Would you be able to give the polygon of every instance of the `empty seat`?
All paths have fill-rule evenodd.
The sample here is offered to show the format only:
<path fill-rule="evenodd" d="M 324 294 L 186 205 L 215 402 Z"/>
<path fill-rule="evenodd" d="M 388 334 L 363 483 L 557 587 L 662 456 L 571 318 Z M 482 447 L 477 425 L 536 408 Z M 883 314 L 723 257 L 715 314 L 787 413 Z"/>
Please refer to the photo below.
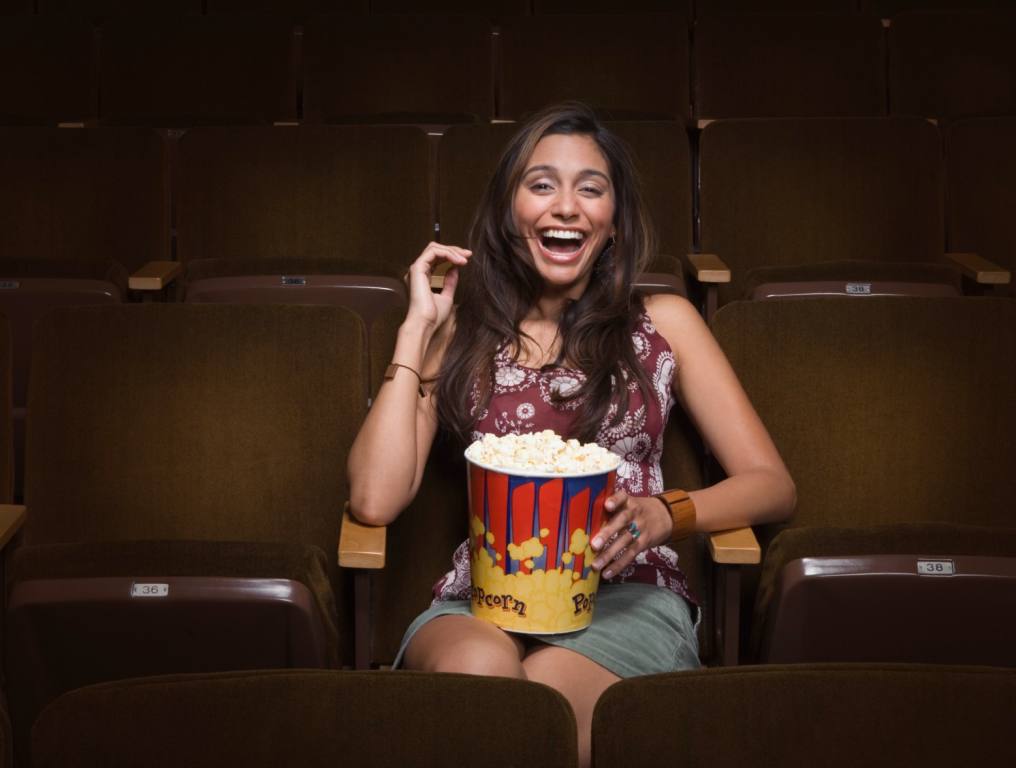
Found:
<path fill-rule="evenodd" d="M 286 16 L 302 20 L 314 14 L 325 13 L 366 14 L 369 9 L 369 0 L 206 0 L 206 9 L 208 14 L 267 13 Z"/>
<path fill-rule="evenodd" d="M 751 658 L 769 662 L 876 661 L 1016 665 L 1016 528 L 1010 500 L 1016 492 L 1016 400 L 1016 303 L 1004 298 L 898 298 L 736 301 L 720 309 L 711 327 L 795 479 L 799 496 L 795 516 L 788 526 L 760 530 L 766 547 L 754 613 Z"/>
<path fill-rule="evenodd" d="M 51 124 L 93 121 L 96 116 L 96 77 L 97 63 L 94 50 L 93 27 L 83 20 L 26 16 L 6 18 L 0 28 L 0 124 Z"/>
<path fill-rule="evenodd" d="M 168 179 L 165 142 L 152 130 L 127 128 L 89 129 L 31 128 L 2 128 L 0 134 L 0 204 L 5 223 L 0 229 L 0 310 L 9 316 L 14 336 L 14 395 L 17 477 L 20 488 L 23 429 L 34 320 L 57 306 L 118 303 L 127 299 L 128 274 L 150 260 L 168 259 L 170 247 Z"/>
<path fill-rule="evenodd" d="M 0 0 L 0 15 L 32 14 L 33 10 L 34 0 Z"/>
<path fill-rule="evenodd" d="M 273 768 L 280 765 L 325 766 L 469 765 L 477 758 L 476 728 L 449 728 L 448 713 L 480 713 L 476 726 L 485 731 L 484 717 L 492 723 L 481 747 L 496 765 L 549 765 L 572 768 L 578 763 L 575 719 L 565 698 L 551 688 L 526 681 L 466 675 L 383 672 L 278 671 L 274 672 L 174 676 L 94 686 L 67 694 L 49 707 L 34 730 L 32 755 L 35 768 L 100 766 L 110 768 L 143 765 L 158 768 L 184 764 L 198 768 L 227 765 Z M 144 730 L 145 738 L 123 738 L 136 729 Z"/>
<path fill-rule="evenodd" d="M 100 20 L 124 16 L 142 16 L 146 15 L 158 18 L 173 15 L 200 15 L 202 11 L 202 0 L 146 0 L 142 2 L 135 0 L 37 0 L 38 12 L 44 14 L 84 17 Z"/>
<path fill-rule="evenodd" d="M 788 0 L 773 0 L 764 4 L 764 8 L 758 3 L 753 0 L 696 0 L 696 12 L 699 18 L 709 15 L 719 13 L 746 12 L 752 13 L 765 12 L 807 12 L 811 13 L 816 12 L 845 13 L 857 10 L 857 0 Z"/>
<path fill-rule="evenodd" d="M 683 281 L 676 259 L 691 250 L 693 225 L 691 163 L 687 133 L 681 123 L 658 121 L 609 122 L 607 127 L 627 142 L 643 184 L 643 193 L 658 236 L 658 252 L 666 256 L 648 267 L 656 275 L 645 276 L 644 287 L 668 272 L 680 281 L 674 290 L 684 293 Z M 439 235 L 442 242 L 466 246 L 471 223 L 482 195 L 503 149 L 518 127 L 510 124 L 452 126 L 442 138 L 438 150 L 438 211 Z"/>
<path fill-rule="evenodd" d="M 1000 117 L 958 121 L 951 125 L 946 136 L 947 233 L 949 249 L 958 252 L 974 252 L 1012 272 L 1016 269 L 1016 227 L 1012 215 L 1016 201 L 1016 117 Z M 1012 282 L 995 290 L 1016 294 Z"/>
<path fill-rule="evenodd" d="M 6 652 L 11 715 L 23 749 L 35 714 L 58 693 L 93 682 L 162 673 L 279 667 L 333 667 L 342 663 L 347 649 L 345 587 L 334 556 L 346 487 L 345 458 L 364 413 L 363 324 L 356 315 L 336 307 L 150 305 L 78 308 L 51 313 L 39 322 L 32 373 L 26 481 L 27 524 L 9 570 Z"/>
<path fill-rule="evenodd" d="M 879 18 L 875 15 L 798 13 L 794 14 L 761 13 L 708 15 L 698 20 L 695 27 L 694 108 L 697 119 L 771 117 L 875 116 L 886 113 L 885 50 L 883 31 Z"/>
<path fill-rule="evenodd" d="M 675 13 L 687 18 L 691 18 L 692 0 L 533 0 L 533 14 L 614 13 Z"/>
<path fill-rule="evenodd" d="M 597 703 L 593 723 L 593 764 L 596 768 L 621 764 L 630 758 L 635 743 L 643 763 L 724 768 L 751 765 L 822 765 L 831 768 L 851 768 L 858 765 L 916 765 L 938 761 L 966 765 L 1005 765 L 1016 761 L 1016 746 L 1004 735 L 1016 714 L 1016 671 L 957 666 L 831 664 L 752 667 L 691 671 L 624 680 L 607 689 Z M 913 701 L 939 701 L 935 706 L 914 706 Z"/>
<path fill-rule="evenodd" d="M 1016 49 L 1010 44 L 1016 33 L 1016 13 L 1009 11 L 908 12 L 895 16 L 889 31 L 889 106 L 891 114 L 916 115 L 946 120 L 969 116 L 1004 115 L 1016 114 Z"/>
<path fill-rule="evenodd" d="M 568 100 L 583 100 L 608 119 L 666 119 L 687 122 L 690 116 L 690 88 L 689 35 L 686 17 L 674 14 L 628 15 L 578 14 L 556 16 L 552 22 L 540 17 L 510 17 L 500 23 L 500 118 L 520 119 L 550 104 Z"/>
<path fill-rule="evenodd" d="M 896 281 L 946 286 L 950 292 L 958 291 L 959 273 L 944 262 L 943 186 L 941 138 L 935 127 L 921 119 L 858 118 L 854 119 L 734 120 L 712 122 L 703 130 L 700 145 L 700 249 L 718 255 L 730 269 L 730 282 L 718 284 L 719 304 L 750 294 L 751 289 L 772 282 L 827 281 L 832 287 L 817 290 L 806 286 L 797 292 L 849 291 L 852 283 L 860 293 L 896 292 Z"/>
<path fill-rule="evenodd" d="M 931 10 L 944 10 L 961 11 L 977 9 L 1002 9 L 1011 8 L 1011 0 L 860 0 L 861 9 L 868 12 L 875 13 L 884 18 L 890 18 L 903 11 L 916 10 L 922 11 Z"/>
<path fill-rule="evenodd" d="M 370 10 L 372 14 L 421 14 L 425 13 L 483 15 L 492 18 L 508 15 L 524 15 L 529 13 L 531 0 L 370 0 Z"/>
<path fill-rule="evenodd" d="M 307 122 L 381 122 L 448 123 L 490 119 L 493 115 L 492 37 L 489 22 L 480 16 L 399 15 L 353 19 L 346 16 L 335 15 L 314 17 L 304 24 L 304 117 Z"/>
<path fill-rule="evenodd" d="M 125 124 L 176 127 L 210 124 L 266 124 L 296 120 L 297 101 L 292 24 L 283 18 L 250 14 L 236 17 L 213 16 L 205 17 L 153 18 L 116 17 L 106 22 L 101 29 L 100 120 L 105 124 Z"/>

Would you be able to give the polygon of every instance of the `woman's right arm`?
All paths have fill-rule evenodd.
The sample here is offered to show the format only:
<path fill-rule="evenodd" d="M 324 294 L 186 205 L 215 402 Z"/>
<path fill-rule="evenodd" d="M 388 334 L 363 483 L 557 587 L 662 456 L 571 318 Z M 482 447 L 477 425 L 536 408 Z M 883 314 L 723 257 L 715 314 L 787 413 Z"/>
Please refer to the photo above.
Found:
<path fill-rule="evenodd" d="M 425 397 L 419 397 L 420 383 L 412 371 L 397 367 L 394 377 L 381 387 L 353 444 L 348 459 L 351 513 L 360 521 L 372 525 L 388 525 L 411 502 L 417 491 L 437 428 L 437 419 L 432 387 L 424 385 Z M 471 251 L 453 246 L 430 243 L 408 271 L 409 305 L 406 318 L 400 328 L 391 361 L 420 372 L 425 380 L 433 379 L 438 371 L 453 330 L 453 298 L 458 279 L 458 268 L 468 263 Z M 430 279 L 436 265 L 444 261 L 450 262 L 453 268 L 446 274 L 443 290 L 437 295 L 430 290 Z"/>

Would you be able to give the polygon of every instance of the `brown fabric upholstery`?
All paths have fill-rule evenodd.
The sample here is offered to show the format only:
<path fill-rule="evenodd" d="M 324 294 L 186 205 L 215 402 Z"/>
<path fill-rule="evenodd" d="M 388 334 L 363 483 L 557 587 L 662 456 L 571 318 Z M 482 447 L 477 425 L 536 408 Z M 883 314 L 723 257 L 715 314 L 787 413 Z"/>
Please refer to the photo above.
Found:
<path fill-rule="evenodd" d="M 1010 8 L 1006 11 L 909 12 L 896 15 L 889 30 L 889 82 L 891 114 L 924 116 L 945 119 L 973 116 L 1012 114 L 1016 111 L 1016 52 L 1010 42 L 1016 34 L 1016 14 Z"/>
<path fill-rule="evenodd" d="M 4 94 L 0 106 L 0 124 L 55 124 L 61 122 L 82 122 L 96 118 L 96 63 L 93 48 L 93 28 L 85 22 L 71 19 L 53 19 L 26 16 L 6 19 L 0 27 L 0 93 Z"/>
<path fill-rule="evenodd" d="M 524 15 L 529 13 L 529 0 L 371 0 L 370 7 L 372 14 L 404 13 L 417 14 L 427 13 L 456 14 L 482 14 L 492 18 L 508 15 Z"/>
<path fill-rule="evenodd" d="M 31 14 L 33 11 L 34 0 L 0 0 L 0 15 Z"/>
<path fill-rule="evenodd" d="M 502 20 L 500 37 L 501 53 L 499 118 L 519 119 L 547 105 L 570 99 L 584 100 L 608 119 L 669 119 L 687 122 L 690 116 L 689 36 L 686 19 L 676 14 L 622 15 L 575 14 L 556 18 L 552 24 L 538 17 L 513 17 Z"/>
<path fill-rule="evenodd" d="M 14 474 L 14 460 L 13 427 L 10 416 L 13 399 L 13 377 L 12 372 L 13 358 L 11 329 L 7 318 L 0 313 L 0 503 L 9 503 L 13 500 Z"/>
<path fill-rule="evenodd" d="M 99 20 L 115 17 L 151 15 L 157 17 L 163 17 L 171 15 L 199 15 L 202 11 L 202 0 L 146 0 L 140 4 L 137 0 L 37 0 L 39 14 L 66 15 L 92 18 Z"/>
<path fill-rule="evenodd" d="M 295 128 L 207 128 L 191 130 L 181 139 L 177 226 L 179 259 L 185 263 L 208 258 L 330 261 L 342 267 L 376 263 L 375 272 L 399 277 L 433 235 L 429 198 L 428 148 L 425 134 L 417 128 L 401 126 L 335 127 L 316 126 Z"/>
<path fill-rule="evenodd" d="M 89 262 L 113 260 L 132 272 L 151 259 L 169 259 L 169 198 L 167 182 L 165 144 L 155 131 L 134 128 L 65 130 L 54 128 L 0 128 L 0 175 L 6 182 L 0 186 L 0 207 L 5 213 L 5 224 L 0 230 L 0 259 Z"/>
<path fill-rule="evenodd" d="M 287 15 L 297 20 L 304 20 L 314 14 L 333 12 L 347 14 L 366 14 L 369 9 L 369 0 L 206 0 L 206 10 L 208 14 L 267 13 L 278 15 Z"/>
<path fill-rule="evenodd" d="M 104 123 L 179 127 L 213 124 L 268 124 L 274 121 L 294 121 L 298 115 L 296 78 L 292 63 L 292 25 L 288 20 L 258 15 L 246 15 L 234 18 L 187 16 L 176 18 L 112 18 L 101 27 L 100 120 Z"/>
<path fill-rule="evenodd" d="M 771 0 L 764 4 L 764 8 L 752 0 L 696 0 L 696 13 L 700 18 L 709 15 L 718 13 L 741 12 L 759 13 L 764 12 L 822 12 L 843 13 L 857 10 L 857 0 Z"/>
<path fill-rule="evenodd" d="M 890 18 L 903 11 L 916 10 L 922 11 L 939 9 L 956 11 L 980 9 L 1007 8 L 1011 7 L 1009 0 L 861 0 L 860 4 L 862 10 L 878 14 L 884 18 Z"/>
<path fill-rule="evenodd" d="M 743 297 L 748 298 L 756 287 L 769 283 L 781 283 L 795 281 L 828 281 L 859 282 L 884 281 L 918 283 L 933 283 L 951 286 L 959 296 L 962 292 L 962 277 L 957 269 L 945 263 L 922 263 L 872 262 L 856 259 L 834 262 L 820 262 L 808 264 L 752 267 L 745 275 Z"/>
<path fill-rule="evenodd" d="M 441 123 L 488 120 L 493 116 L 492 39 L 489 22 L 481 16 L 402 16 L 353 19 L 336 15 L 311 18 L 304 26 L 304 119 L 309 122 L 396 122 Z"/>
<path fill-rule="evenodd" d="M 797 14 L 752 14 L 706 15 L 695 26 L 694 102 L 696 118 L 867 116 L 883 115 L 886 111 L 885 57 L 883 29 L 879 17 L 866 15 L 801 13 Z"/>
<path fill-rule="evenodd" d="M 684 18 L 691 18 L 692 0 L 534 0 L 533 5 L 534 14 L 618 13 L 660 12 L 680 14 Z"/>
<path fill-rule="evenodd" d="M 593 724 L 593 766 L 626 765 L 636 744 L 641 763 L 732 768 L 749 765 L 824 766 L 831 768 L 853 768 L 858 765 L 913 766 L 936 762 L 959 765 L 1007 765 L 1016 760 L 1016 742 L 1005 737 L 1016 714 L 1016 671 L 981 667 L 831 664 L 727 668 L 684 672 L 624 680 L 607 690 L 597 704 Z"/>
<path fill-rule="evenodd" d="M 941 140 L 934 126 L 919 119 L 857 118 L 853 119 L 733 120 L 711 123 L 702 131 L 700 147 L 700 183 L 701 251 L 716 253 L 732 268 L 732 282 L 719 286 L 720 304 L 742 296 L 746 270 L 756 266 L 791 265 L 854 259 L 900 262 L 941 262 L 943 250 L 943 193 Z"/>
<path fill-rule="evenodd" d="M 439 675 L 405 672 L 267 672 L 162 677 L 89 687 L 67 694 L 45 710 L 33 732 L 33 763 L 37 768 L 144 765 L 148 767 L 245 765 L 251 768 L 290 765 L 326 768 L 341 766 L 471 765 L 482 756 L 491 765 L 544 765 L 570 768 L 577 764 L 575 721 L 566 699 L 548 687 L 527 681 L 449 674 Z M 496 710 L 497 715 L 481 715 L 475 726 L 459 727 L 449 721 L 449 713 L 484 713 Z M 123 734 L 144 731 L 144 738 L 124 738 Z"/>
<path fill-rule="evenodd" d="M 946 212 L 948 249 L 952 251 L 975 252 L 1013 273 L 1016 269 L 1016 227 L 1012 215 L 1016 201 L 1016 118 L 1001 117 L 958 121 L 952 125 L 947 133 Z M 1006 286 L 998 286 L 998 291 L 1016 297 L 1016 281 Z"/>
<path fill-rule="evenodd" d="M 691 161 L 687 133 L 680 123 L 662 121 L 620 121 L 607 123 L 607 127 L 628 143 L 641 178 L 647 206 L 658 236 L 658 251 L 676 257 L 691 251 L 692 238 Z M 518 125 L 508 124 L 452 126 L 442 138 L 438 150 L 438 215 L 441 242 L 466 246 L 468 232 L 478 204 L 506 144 L 518 129 Z"/>

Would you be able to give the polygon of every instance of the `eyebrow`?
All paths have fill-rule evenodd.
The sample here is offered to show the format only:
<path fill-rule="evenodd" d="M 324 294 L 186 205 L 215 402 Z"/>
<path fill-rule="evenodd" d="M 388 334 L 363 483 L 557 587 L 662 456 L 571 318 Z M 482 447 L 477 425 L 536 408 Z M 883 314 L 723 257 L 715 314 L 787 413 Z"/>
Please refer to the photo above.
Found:
<path fill-rule="evenodd" d="M 551 165 L 544 164 L 530 167 L 524 172 L 523 177 L 524 178 L 536 172 L 550 172 L 557 173 L 557 168 Z M 579 172 L 578 176 L 598 176 L 610 184 L 610 179 L 608 175 L 596 169 L 588 168 Z"/>

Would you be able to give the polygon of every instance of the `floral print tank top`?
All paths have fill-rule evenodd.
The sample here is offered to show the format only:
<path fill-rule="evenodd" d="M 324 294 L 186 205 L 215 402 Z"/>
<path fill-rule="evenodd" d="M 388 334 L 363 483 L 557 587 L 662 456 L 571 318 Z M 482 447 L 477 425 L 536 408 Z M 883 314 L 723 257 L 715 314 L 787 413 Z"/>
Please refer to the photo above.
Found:
<path fill-rule="evenodd" d="M 626 377 L 629 397 L 628 412 L 612 427 L 617 407 L 612 406 L 598 432 L 596 442 L 620 456 L 616 486 L 631 496 L 650 496 L 664 491 L 660 462 L 667 420 L 674 401 L 671 388 L 675 367 L 674 355 L 668 343 L 657 331 L 647 314 L 642 313 L 631 336 L 635 351 L 651 385 L 651 396 L 645 401 L 634 377 Z M 534 369 L 517 364 L 506 344 L 496 355 L 491 398 L 487 408 L 475 413 L 474 440 L 489 432 L 498 435 L 527 433 L 550 429 L 567 436 L 584 401 L 556 401 L 554 394 L 566 395 L 584 382 L 584 373 L 566 368 Z M 664 544 L 638 554 L 634 562 L 605 582 L 612 583 L 636 582 L 655 585 L 671 590 L 695 605 L 699 602 L 690 592 L 685 575 L 679 570 L 677 552 Z M 470 563 L 467 542 L 463 542 L 453 555 L 453 568 L 434 585 L 435 601 L 470 599 Z M 474 413 L 478 408 L 478 391 L 473 391 Z"/>

